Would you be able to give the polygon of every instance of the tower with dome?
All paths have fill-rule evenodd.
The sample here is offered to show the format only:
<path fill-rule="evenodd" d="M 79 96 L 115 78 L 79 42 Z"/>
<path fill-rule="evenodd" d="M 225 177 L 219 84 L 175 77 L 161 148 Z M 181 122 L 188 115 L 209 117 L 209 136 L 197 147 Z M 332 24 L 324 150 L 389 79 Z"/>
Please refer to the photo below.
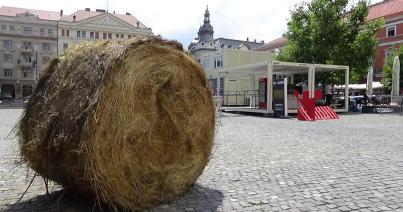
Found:
<path fill-rule="evenodd" d="M 214 31 L 212 26 L 210 23 L 210 14 L 207 6 L 205 11 L 204 18 L 204 22 L 202 26 L 200 26 L 198 33 L 198 37 L 189 45 L 188 49 L 191 54 L 197 59 L 200 58 L 205 55 L 216 50 L 215 44 L 214 41 Z"/>

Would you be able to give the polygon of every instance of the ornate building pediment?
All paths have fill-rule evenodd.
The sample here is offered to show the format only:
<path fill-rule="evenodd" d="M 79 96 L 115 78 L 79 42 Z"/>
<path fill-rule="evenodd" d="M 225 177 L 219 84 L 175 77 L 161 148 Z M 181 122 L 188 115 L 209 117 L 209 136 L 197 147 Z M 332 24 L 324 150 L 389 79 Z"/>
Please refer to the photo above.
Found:
<path fill-rule="evenodd" d="M 37 22 L 39 18 L 37 15 L 33 14 L 28 11 L 24 12 L 26 13 L 20 13 L 16 15 L 17 22 L 18 21 L 24 22 L 28 22 L 32 23 L 33 22 Z"/>
<path fill-rule="evenodd" d="M 106 25 L 115 26 L 121 26 L 124 24 L 117 22 L 119 21 L 113 20 L 113 18 L 112 17 L 105 15 L 107 16 L 104 16 L 90 22 L 92 24 Z"/>
<path fill-rule="evenodd" d="M 115 28 L 124 28 L 131 29 L 130 25 L 120 20 L 119 19 L 108 14 L 103 14 L 105 15 L 98 16 L 88 19 L 84 21 L 79 25 L 86 26 L 98 26 L 102 28 L 103 28 L 106 26 L 107 26 Z"/>

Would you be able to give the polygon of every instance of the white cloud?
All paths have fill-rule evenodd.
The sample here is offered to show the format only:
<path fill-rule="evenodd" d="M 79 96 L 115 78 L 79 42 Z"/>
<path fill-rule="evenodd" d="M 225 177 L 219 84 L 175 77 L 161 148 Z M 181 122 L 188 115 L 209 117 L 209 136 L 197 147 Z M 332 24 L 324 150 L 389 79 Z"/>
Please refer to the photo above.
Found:
<path fill-rule="evenodd" d="M 187 46 L 196 35 L 199 27 L 203 22 L 203 15 L 207 4 L 211 14 L 211 21 L 215 31 L 214 38 L 221 37 L 246 40 L 246 38 L 269 41 L 278 37 L 286 31 L 287 18 L 289 18 L 289 11 L 294 5 L 303 0 L 251 0 L 247 1 L 243 0 L 171 0 L 167 1 L 143 0 L 76 0 L 63 1 L 47 0 L 36 1 L 28 0 L 0 0 L 0 5 L 58 11 L 62 9 L 68 14 L 80 9 L 88 8 L 95 9 L 106 9 L 108 3 L 110 12 L 122 13 L 129 12 L 134 15 L 147 26 L 152 28 L 155 34 L 159 34 L 170 39 L 176 39 L 183 43 Z M 378 0 L 372 2 L 378 2 Z"/>

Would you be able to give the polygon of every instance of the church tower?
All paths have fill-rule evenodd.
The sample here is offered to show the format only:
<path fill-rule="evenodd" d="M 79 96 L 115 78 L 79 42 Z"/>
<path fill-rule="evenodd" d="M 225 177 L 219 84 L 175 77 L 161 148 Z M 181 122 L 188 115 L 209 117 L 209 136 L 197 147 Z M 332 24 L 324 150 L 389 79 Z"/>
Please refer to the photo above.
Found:
<path fill-rule="evenodd" d="M 213 35 L 214 33 L 213 28 L 210 23 L 210 14 L 207 6 L 204 16 L 204 24 L 200 27 L 198 32 L 199 42 L 203 42 L 208 43 L 213 41 L 214 40 Z"/>
<path fill-rule="evenodd" d="M 200 58 L 208 53 L 215 51 L 216 49 L 213 36 L 214 32 L 212 25 L 210 23 L 210 14 L 207 6 L 206 10 L 205 11 L 203 24 L 199 29 L 198 34 L 198 38 L 197 38 L 189 45 L 188 49 L 190 53 L 194 56 L 196 60 L 200 62 Z"/>

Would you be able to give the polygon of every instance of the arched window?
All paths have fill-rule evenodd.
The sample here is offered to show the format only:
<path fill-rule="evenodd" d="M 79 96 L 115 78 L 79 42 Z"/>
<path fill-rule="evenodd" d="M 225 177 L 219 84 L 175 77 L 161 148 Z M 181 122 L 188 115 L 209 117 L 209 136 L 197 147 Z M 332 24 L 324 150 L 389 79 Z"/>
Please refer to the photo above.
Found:
<path fill-rule="evenodd" d="M 386 59 L 389 55 L 393 55 L 393 51 L 394 49 L 395 48 L 391 47 L 384 50 L 384 59 Z"/>

